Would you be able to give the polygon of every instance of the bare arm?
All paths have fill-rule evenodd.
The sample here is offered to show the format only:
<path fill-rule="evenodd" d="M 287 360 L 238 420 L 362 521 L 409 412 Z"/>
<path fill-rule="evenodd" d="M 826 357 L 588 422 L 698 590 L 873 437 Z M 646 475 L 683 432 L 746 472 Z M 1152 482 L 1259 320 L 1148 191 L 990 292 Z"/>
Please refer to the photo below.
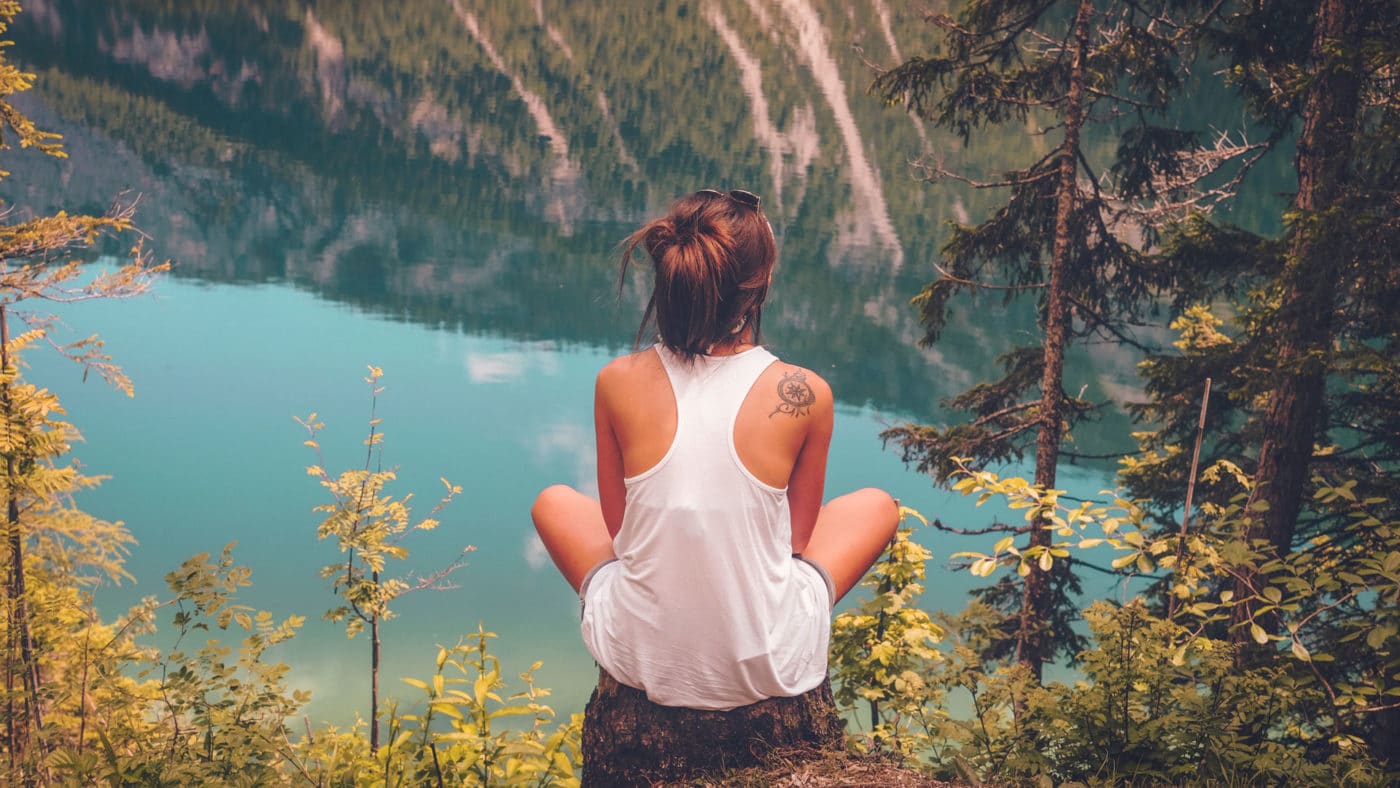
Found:
<path fill-rule="evenodd" d="M 595 388 L 595 406 L 594 410 L 597 458 L 597 478 L 600 504 L 609 536 L 615 538 L 621 527 L 625 505 L 626 492 L 625 487 L 622 454 L 613 426 L 607 402 L 609 371 L 606 367 L 599 373 Z"/>
<path fill-rule="evenodd" d="M 792 548 L 794 553 L 799 553 L 806 549 L 822 506 L 828 453 L 833 430 L 834 416 L 833 396 L 827 383 L 814 373 L 803 370 L 804 375 L 786 377 L 787 384 L 808 388 L 807 392 L 796 392 L 814 400 L 803 414 L 791 413 L 796 417 L 808 422 L 806 434 L 789 479 L 788 495 L 792 524 Z"/>

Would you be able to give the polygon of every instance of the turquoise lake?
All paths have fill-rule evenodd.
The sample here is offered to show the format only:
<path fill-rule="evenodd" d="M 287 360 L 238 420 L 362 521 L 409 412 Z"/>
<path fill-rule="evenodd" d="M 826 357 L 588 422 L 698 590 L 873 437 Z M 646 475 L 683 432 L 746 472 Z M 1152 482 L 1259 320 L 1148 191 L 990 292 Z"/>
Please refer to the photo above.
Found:
<path fill-rule="evenodd" d="M 482 625 L 500 635 L 495 649 L 510 674 L 543 660 L 537 678 L 561 713 L 581 710 L 597 672 L 577 636 L 578 603 L 533 536 L 527 510 L 537 490 L 554 481 L 593 487 L 592 381 L 599 366 L 630 347 L 646 294 L 644 276 L 617 286 L 618 241 L 679 194 L 707 186 L 747 188 L 761 194 L 779 238 L 780 261 L 763 328 L 772 350 L 827 377 L 839 400 L 827 493 L 880 485 L 919 511 L 953 525 L 983 526 L 993 514 L 936 488 L 881 445 L 880 430 L 899 421 L 947 421 L 940 401 L 995 371 L 998 355 L 1035 337 L 1034 315 L 992 299 L 964 302 L 941 342 L 927 349 L 910 299 L 929 278 L 946 222 L 975 219 L 996 197 L 917 180 L 908 163 L 928 154 L 974 169 L 1034 142 L 1008 131 L 961 146 L 867 94 L 872 64 L 894 64 L 928 42 L 915 10 L 880 1 L 748 0 L 589 7 L 559 2 L 237 3 L 31 1 L 11 32 L 13 57 L 36 75 L 36 87 L 17 103 L 42 126 L 64 134 L 67 160 L 7 150 L 0 196 L 18 212 L 96 211 L 139 194 L 138 220 L 152 252 L 174 266 L 145 297 L 64 307 L 74 337 L 98 331 L 137 387 L 131 400 L 52 353 L 30 351 L 28 379 L 57 391 L 86 440 L 73 451 L 89 472 L 112 477 L 78 503 L 97 516 L 125 521 L 139 542 L 126 565 L 137 581 L 97 591 L 105 615 L 165 589 L 161 577 L 187 556 L 236 541 L 235 557 L 254 571 L 241 602 L 308 622 L 275 656 L 291 664 L 293 684 L 313 691 L 310 719 L 344 724 L 368 712 L 368 643 L 319 618 L 336 601 L 318 574 L 338 553 L 315 537 L 323 491 L 304 469 L 317 460 L 294 417 L 319 413 L 326 462 L 333 473 L 363 464 L 369 405 L 366 365 L 382 366 L 383 460 L 425 516 L 446 478 L 464 489 L 436 530 L 411 536 L 405 570 L 428 573 L 474 545 L 451 590 L 409 594 L 383 629 L 387 693 L 409 696 L 399 677 L 428 675 L 437 643 L 453 644 Z M 1135 395 L 1134 355 L 1100 345 L 1071 359 L 1065 387 L 1106 401 Z M 960 609 L 975 580 L 946 567 L 950 552 L 987 545 L 925 529 L 917 537 L 934 550 L 925 605 Z M 1111 449 L 1128 422 L 1112 411 L 1074 435 L 1086 454 Z M 1109 466 L 1066 466 L 1061 485 L 1088 496 L 1113 483 Z"/>

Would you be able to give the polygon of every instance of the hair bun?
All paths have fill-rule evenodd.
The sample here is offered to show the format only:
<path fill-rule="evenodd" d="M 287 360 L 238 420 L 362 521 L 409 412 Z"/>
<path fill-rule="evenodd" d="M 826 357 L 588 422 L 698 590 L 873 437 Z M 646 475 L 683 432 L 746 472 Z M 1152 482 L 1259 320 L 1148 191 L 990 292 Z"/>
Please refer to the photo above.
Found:
<path fill-rule="evenodd" d="M 695 242 L 698 234 L 694 222 L 678 222 L 668 218 L 655 222 L 647 236 L 647 247 L 650 254 L 656 259 L 663 255 L 667 248 L 687 246 Z"/>
<path fill-rule="evenodd" d="M 759 210 L 737 210 L 729 199 L 716 200 L 707 195 L 694 195 L 678 200 L 667 215 L 649 223 L 629 237 L 619 273 L 619 289 L 635 248 L 641 245 L 652 259 L 655 275 L 653 290 L 638 335 L 638 342 L 649 320 L 654 318 L 663 343 L 687 357 L 702 355 L 716 341 L 733 335 L 736 326 L 750 326 L 752 340 L 759 341 L 758 319 L 777 252 L 770 228 Z"/>

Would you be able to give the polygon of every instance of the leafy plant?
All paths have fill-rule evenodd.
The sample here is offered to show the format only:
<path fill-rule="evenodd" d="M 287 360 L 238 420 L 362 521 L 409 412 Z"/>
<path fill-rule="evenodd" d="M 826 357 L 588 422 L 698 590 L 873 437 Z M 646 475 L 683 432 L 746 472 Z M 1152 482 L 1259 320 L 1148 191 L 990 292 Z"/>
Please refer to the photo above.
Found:
<path fill-rule="evenodd" d="M 426 680 L 407 678 L 403 681 L 424 693 L 418 711 L 402 714 L 392 707 L 387 718 L 388 741 L 376 753 L 369 750 L 359 729 L 344 733 L 332 730 L 303 740 L 298 750 L 313 775 L 334 785 L 495 785 L 578 786 L 582 714 L 573 714 L 567 722 L 550 729 L 555 717 L 553 709 L 541 702 L 550 692 L 535 685 L 533 675 L 542 664 L 537 662 L 519 676 L 524 688 L 503 696 L 506 685 L 499 662 L 487 646 L 496 635 L 479 627 L 475 635 L 451 648 L 439 647 L 433 674 Z"/>
<path fill-rule="evenodd" d="M 230 543 L 216 560 L 205 553 L 195 555 L 165 577 L 174 594 L 172 623 L 177 637 L 173 645 L 153 660 L 158 693 L 151 711 L 155 718 L 141 747 L 100 734 L 106 767 L 105 779 L 115 783 L 235 785 L 276 784 L 284 781 L 284 767 L 295 762 L 287 722 L 310 699 L 310 692 L 286 688 L 287 664 L 267 660 L 268 650 L 292 638 L 305 619 L 294 615 L 278 623 L 268 611 L 255 611 L 234 601 L 237 590 L 249 584 L 249 569 L 234 565 Z M 184 649 L 185 640 L 211 630 L 236 628 L 246 633 L 236 649 L 218 639 L 207 639 L 191 652 Z"/>
<path fill-rule="evenodd" d="M 942 696 L 923 679 L 930 663 L 940 659 L 936 647 L 944 632 L 916 603 L 923 591 L 926 563 L 932 554 L 912 539 L 913 528 L 900 528 L 884 554 L 860 583 L 872 592 L 870 598 L 861 598 L 857 606 L 836 616 L 832 625 L 830 661 L 836 701 L 841 708 L 852 711 L 863 701 L 867 704 L 871 724 L 868 746 L 891 747 L 907 755 L 915 754 L 927 741 L 915 731 L 927 732 L 941 705 Z M 927 521 L 915 510 L 901 506 L 901 518 L 911 518 L 927 526 Z"/>
<path fill-rule="evenodd" d="M 369 629 L 371 655 L 370 752 L 379 748 L 379 668 L 381 651 L 380 626 L 394 614 L 389 604 L 407 592 L 425 589 L 443 590 L 452 588 L 447 577 L 465 564 L 465 554 L 474 548 L 467 546 L 460 557 L 443 568 L 421 578 L 384 576 L 388 559 L 405 560 L 410 552 L 401 543 L 407 532 L 432 530 L 439 522 L 432 518 L 462 490 L 442 478 L 446 493 L 427 518 L 412 522 L 411 494 L 399 499 L 383 494 L 386 485 L 396 479 L 396 472 L 382 469 L 383 433 L 379 431 L 380 420 L 374 415 L 382 389 L 378 383 L 384 372 L 371 365 L 366 380 L 371 389 L 371 410 L 364 466 L 332 477 L 326 469 L 316 437 L 323 426 L 315 413 L 298 421 L 310 434 L 304 444 L 316 451 L 318 462 L 307 469 L 329 492 L 333 501 L 318 506 L 313 510 L 327 515 L 318 528 L 318 539 L 334 539 L 345 559 L 322 568 L 321 576 L 331 582 L 333 591 L 345 602 L 324 614 L 329 621 L 345 621 L 347 636 L 353 638 L 365 628 Z"/>
<path fill-rule="evenodd" d="M 1354 484 L 1315 480 L 1317 505 L 1335 507 L 1348 527 L 1280 558 L 1266 540 L 1244 540 L 1251 510 L 1250 480 L 1228 462 L 1217 462 L 1202 474 L 1218 483 L 1235 482 L 1241 490 L 1229 505 L 1204 504 L 1196 529 L 1188 533 L 1152 537 L 1142 507 L 1122 499 L 1065 506 L 1060 492 L 966 468 L 954 488 L 983 502 L 995 497 L 1052 525 L 1054 541 L 1037 551 L 1019 549 L 1003 540 L 989 553 L 960 553 L 979 575 L 1074 558 L 1073 552 L 1114 551 L 1113 568 L 1152 580 L 1179 601 L 1165 615 L 1137 597 L 1117 606 L 1097 601 L 1084 611 L 1093 644 L 1079 654 L 1083 680 L 1037 686 L 1019 671 L 979 664 L 975 650 L 989 625 L 985 611 L 954 620 L 951 658 L 929 663 L 928 685 L 955 701 L 961 688 L 972 699 L 973 719 L 948 721 L 932 742 L 940 769 L 986 779 L 1174 783 L 1186 778 L 1244 782 L 1296 779 L 1333 784 L 1382 785 L 1392 777 L 1375 742 L 1382 715 L 1400 707 L 1400 665 L 1392 637 L 1400 628 L 1400 525 L 1388 500 L 1356 496 Z M 1230 640 L 1234 628 L 1243 628 L 1257 647 L 1249 652 Z M 1235 592 L 1242 578 L 1255 578 L 1244 598 Z"/>

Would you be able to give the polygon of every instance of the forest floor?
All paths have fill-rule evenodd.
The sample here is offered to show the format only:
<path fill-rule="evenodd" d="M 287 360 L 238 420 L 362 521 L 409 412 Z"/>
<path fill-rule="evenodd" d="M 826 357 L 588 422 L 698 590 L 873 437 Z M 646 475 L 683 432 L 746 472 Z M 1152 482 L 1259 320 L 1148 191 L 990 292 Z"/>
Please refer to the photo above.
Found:
<path fill-rule="evenodd" d="M 893 788 L 967 788 L 968 784 L 935 780 L 914 769 L 902 766 L 886 756 L 824 753 L 815 758 L 809 752 L 773 753 L 765 765 L 727 773 L 720 778 L 701 779 L 668 784 L 675 788 L 686 786 L 693 788 L 827 788 L 854 786 L 889 786 Z"/>

